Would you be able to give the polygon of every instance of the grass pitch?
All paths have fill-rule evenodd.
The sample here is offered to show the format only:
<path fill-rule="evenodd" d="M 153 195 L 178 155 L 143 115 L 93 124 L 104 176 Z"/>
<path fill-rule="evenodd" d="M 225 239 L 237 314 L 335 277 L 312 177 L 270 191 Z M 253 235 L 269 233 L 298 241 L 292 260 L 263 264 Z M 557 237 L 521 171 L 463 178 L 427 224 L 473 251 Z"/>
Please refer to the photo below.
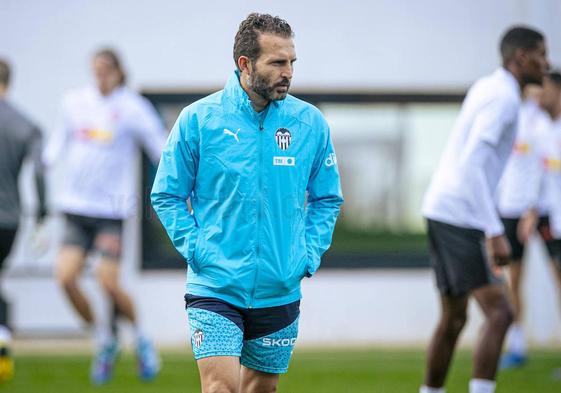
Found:
<path fill-rule="evenodd" d="M 281 378 L 279 393 L 416 393 L 421 382 L 424 366 L 424 352 L 419 350 L 389 350 L 385 349 L 343 350 L 318 350 L 302 349 L 295 352 L 289 373 Z M 90 357 L 85 355 L 50 355 L 42 354 L 16 356 L 16 376 L 13 381 L 0 385 L 0 392 L 29 393 L 133 393 L 157 392 L 162 393 L 195 393 L 200 391 L 196 366 L 191 354 L 187 350 L 183 353 L 163 353 L 163 370 L 158 379 L 151 383 L 142 383 L 136 378 L 135 361 L 131 354 L 124 353 L 118 361 L 113 380 L 106 385 L 99 387 L 90 385 L 88 373 L 90 364 Z M 516 393 L 520 392 L 545 393 L 561 392 L 561 381 L 552 379 L 552 371 L 561 365 L 561 351 L 537 351 L 531 353 L 530 363 L 522 369 L 500 372 L 497 393 Z M 448 379 L 447 388 L 448 393 L 466 392 L 471 370 L 470 353 L 463 351 L 458 353 Z"/>

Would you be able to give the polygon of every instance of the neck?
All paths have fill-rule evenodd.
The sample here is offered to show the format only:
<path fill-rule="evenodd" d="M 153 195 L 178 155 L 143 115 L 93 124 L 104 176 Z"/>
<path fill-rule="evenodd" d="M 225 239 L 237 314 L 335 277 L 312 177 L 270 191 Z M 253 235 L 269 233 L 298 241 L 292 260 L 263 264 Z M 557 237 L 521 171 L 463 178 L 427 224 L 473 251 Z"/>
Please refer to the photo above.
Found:
<path fill-rule="evenodd" d="M 262 97 L 251 89 L 247 82 L 247 76 L 241 73 L 240 78 L 240 83 L 242 88 L 248 95 L 250 99 L 253 108 L 256 112 L 260 112 L 264 110 L 267 105 L 268 105 L 269 101 Z"/>
<path fill-rule="evenodd" d="M 511 73 L 517 81 L 519 86 L 520 86 L 521 91 L 526 85 L 526 83 L 519 70 L 513 63 L 509 64 L 503 65 L 503 68 Z"/>
<path fill-rule="evenodd" d="M 6 97 L 7 93 L 7 87 L 8 86 L 0 85 L 0 99 L 4 99 Z"/>
<path fill-rule="evenodd" d="M 104 90 L 98 87 L 98 89 L 102 96 L 108 96 L 112 94 L 119 86 L 115 86 L 108 89 Z"/>

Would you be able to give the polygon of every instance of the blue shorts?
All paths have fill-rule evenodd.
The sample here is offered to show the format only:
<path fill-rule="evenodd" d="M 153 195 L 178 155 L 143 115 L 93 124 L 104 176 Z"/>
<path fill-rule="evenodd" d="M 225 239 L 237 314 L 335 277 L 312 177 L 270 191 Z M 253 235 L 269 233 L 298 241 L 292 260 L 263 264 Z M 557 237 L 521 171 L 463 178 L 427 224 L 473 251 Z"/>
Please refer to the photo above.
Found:
<path fill-rule="evenodd" d="M 191 342 L 195 359 L 216 356 L 232 356 L 239 357 L 242 365 L 248 368 L 267 373 L 277 374 L 286 373 L 296 340 L 298 331 L 299 307 L 300 301 L 281 306 L 267 308 L 251 309 L 240 308 L 216 298 L 202 297 L 186 294 L 185 299 L 191 334 Z"/>

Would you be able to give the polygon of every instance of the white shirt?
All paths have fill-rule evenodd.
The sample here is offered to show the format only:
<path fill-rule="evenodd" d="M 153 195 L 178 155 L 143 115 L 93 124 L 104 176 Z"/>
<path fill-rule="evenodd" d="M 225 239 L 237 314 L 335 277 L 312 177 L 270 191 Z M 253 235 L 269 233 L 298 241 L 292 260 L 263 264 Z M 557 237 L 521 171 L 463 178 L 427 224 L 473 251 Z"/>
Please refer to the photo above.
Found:
<path fill-rule="evenodd" d="M 483 230 L 488 237 L 500 235 L 504 230 L 496 209 L 493 196 L 513 146 L 517 126 L 520 103 L 520 87 L 511 73 L 501 67 L 489 76 L 480 79 L 469 89 L 436 172 L 433 177 L 423 203 L 423 215 L 427 218 L 462 227 Z"/>
<path fill-rule="evenodd" d="M 51 138 L 45 150 L 43 158 L 46 165 L 51 165 L 57 161 L 61 161 L 60 188 L 53 192 L 55 207 L 64 212 L 93 217 L 122 219 L 134 213 L 137 202 L 135 156 L 138 147 L 142 146 L 153 161 L 158 162 L 167 134 L 155 110 L 147 100 L 126 87 L 117 88 L 108 96 L 101 95 L 97 88 L 89 87 L 68 93 L 63 99 L 61 124 Z"/>
<path fill-rule="evenodd" d="M 550 226 L 554 238 L 561 239 L 561 116 L 555 120 L 548 118 L 549 134 L 548 142 L 544 144 L 544 156 L 542 161 L 545 169 L 544 198 L 547 202 L 547 206 L 550 220 Z"/>
<path fill-rule="evenodd" d="M 500 216 L 504 218 L 519 218 L 531 208 L 539 208 L 540 214 L 547 214 L 544 201 L 544 193 L 541 186 L 544 174 L 543 157 L 544 144 L 547 144 L 549 130 L 544 130 L 543 123 L 549 115 L 542 111 L 539 106 L 534 100 L 528 99 L 522 103 L 519 113 L 518 129 L 513 149 L 499 184 L 497 191 L 498 208 Z"/>

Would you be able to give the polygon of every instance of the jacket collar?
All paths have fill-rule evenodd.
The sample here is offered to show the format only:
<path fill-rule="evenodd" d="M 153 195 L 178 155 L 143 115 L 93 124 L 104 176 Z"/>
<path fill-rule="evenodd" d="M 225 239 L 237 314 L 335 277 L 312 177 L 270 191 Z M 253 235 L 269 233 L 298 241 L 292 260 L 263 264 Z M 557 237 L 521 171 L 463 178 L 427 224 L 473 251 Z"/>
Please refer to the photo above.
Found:
<path fill-rule="evenodd" d="M 240 81 L 240 75 L 239 70 L 235 70 L 231 75 L 228 80 L 226 84 L 224 89 L 224 93 L 226 97 L 236 108 L 240 108 L 251 112 L 256 115 L 258 114 L 253 108 L 251 101 L 248 95 L 242 87 Z M 270 101 L 268 110 L 280 107 L 285 100 L 278 100 L 276 101 Z"/>

